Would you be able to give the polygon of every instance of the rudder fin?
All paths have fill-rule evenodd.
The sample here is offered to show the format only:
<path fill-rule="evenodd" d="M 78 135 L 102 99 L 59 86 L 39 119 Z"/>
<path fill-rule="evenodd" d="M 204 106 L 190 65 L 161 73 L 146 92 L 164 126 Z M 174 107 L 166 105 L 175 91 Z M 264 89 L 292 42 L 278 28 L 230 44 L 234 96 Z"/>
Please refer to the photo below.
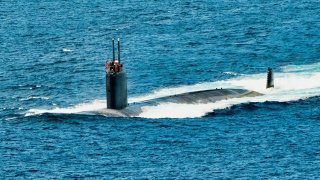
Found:
<path fill-rule="evenodd" d="M 270 67 L 268 68 L 267 81 L 266 88 L 268 89 L 269 88 L 273 88 L 274 86 L 274 79 L 272 69 Z"/>

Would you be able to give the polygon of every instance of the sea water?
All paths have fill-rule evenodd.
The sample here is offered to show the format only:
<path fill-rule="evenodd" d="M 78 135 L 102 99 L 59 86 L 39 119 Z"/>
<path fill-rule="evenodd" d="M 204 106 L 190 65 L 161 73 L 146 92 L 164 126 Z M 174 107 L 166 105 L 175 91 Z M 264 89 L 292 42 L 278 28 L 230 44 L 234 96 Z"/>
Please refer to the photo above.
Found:
<path fill-rule="evenodd" d="M 211 1 L 103 1 L 15 1 L 0 1 L 0 118 L 0 175 L 1 179 L 22 178 L 47 178 L 140 179 L 186 179 L 243 178 L 316 179 L 320 177 L 320 102 L 320 7 L 318 1 Z M 104 61 L 112 58 L 111 37 L 121 37 L 121 58 L 128 77 L 128 90 L 130 103 L 187 92 L 218 88 L 242 88 L 263 93 L 263 96 L 223 100 L 215 103 L 194 104 L 161 103 L 154 106 L 145 106 L 140 116 L 125 118 L 107 117 L 90 113 L 106 107 Z M 275 89 L 266 89 L 266 71 L 269 66 L 274 69 Z"/>

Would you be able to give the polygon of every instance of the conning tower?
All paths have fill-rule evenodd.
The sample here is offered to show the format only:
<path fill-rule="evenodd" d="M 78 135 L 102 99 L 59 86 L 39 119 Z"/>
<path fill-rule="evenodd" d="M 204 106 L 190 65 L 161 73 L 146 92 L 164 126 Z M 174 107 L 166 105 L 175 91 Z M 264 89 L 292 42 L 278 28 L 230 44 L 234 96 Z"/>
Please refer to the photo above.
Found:
<path fill-rule="evenodd" d="M 110 109 L 117 109 L 117 110 L 125 108 L 128 104 L 127 99 L 127 77 L 120 60 L 120 38 L 118 38 L 118 59 L 115 59 L 114 38 L 112 40 L 112 51 L 113 57 L 111 61 L 109 63 L 107 59 L 105 66 L 106 70 L 106 92 L 107 108 Z"/>

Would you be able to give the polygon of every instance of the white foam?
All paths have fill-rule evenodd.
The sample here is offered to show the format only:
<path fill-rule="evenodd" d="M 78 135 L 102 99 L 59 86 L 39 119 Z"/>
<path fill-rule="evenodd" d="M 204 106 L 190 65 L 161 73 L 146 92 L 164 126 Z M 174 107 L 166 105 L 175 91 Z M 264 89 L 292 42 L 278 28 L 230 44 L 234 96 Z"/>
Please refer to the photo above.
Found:
<path fill-rule="evenodd" d="M 266 94 L 262 96 L 252 97 L 237 98 L 219 101 L 214 103 L 200 104 L 186 104 L 162 103 L 156 106 L 148 106 L 144 107 L 143 112 L 139 117 L 150 118 L 191 118 L 204 116 L 204 115 L 217 109 L 222 109 L 230 107 L 237 104 L 253 102 L 259 102 L 274 101 L 281 102 L 294 101 L 320 95 L 320 63 L 314 63 L 316 64 L 309 65 L 293 66 L 295 65 L 286 66 L 282 68 L 284 72 L 275 72 L 275 88 L 267 89 L 265 88 L 266 84 L 266 73 L 247 75 L 242 75 L 238 77 L 223 81 L 204 83 L 191 86 L 187 86 L 171 89 L 166 89 L 167 92 L 182 93 L 188 89 L 200 90 L 205 88 L 209 89 L 222 87 L 227 88 L 244 88 Z M 155 97 L 163 94 L 164 90 L 160 90 L 148 95 L 148 97 Z"/>
<path fill-rule="evenodd" d="M 218 88 L 242 88 L 259 92 L 265 94 L 264 96 L 251 97 L 237 98 L 219 101 L 214 103 L 200 104 L 188 104 L 164 103 L 154 106 L 147 106 L 143 107 L 143 111 L 138 117 L 151 118 L 192 118 L 204 116 L 204 115 L 217 109 L 223 109 L 238 104 L 252 102 L 258 102 L 273 101 L 282 102 L 298 100 L 320 95 L 320 63 L 316 63 L 311 65 L 303 65 L 297 66 L 293 65 L 282 67 L 283 72 L 275 72 L 274 76 L 275 80 L 275 88 L 270 89 L 266 89 L 266 73 L 247 75 L 242 75 L 228 80 L 212 82 L 201 83 L 193 85 L 189 85 L 169 88 L 165 88 L 157 90 L 145 95 L 129 98 L 129 103 L 138 102 L 150 99 L 177 94 L 195 91 Z M 30 109 L 26 115 L 40 114 L 45 113 L 78 113 L 90 111 L 97 111 L 104 108 L 106 103 L 105 100 L 97 100 L 66 108 L 55 108 L 50 110 L 42 109 Z"/>
<path fill-rule="evenodd" d="M 320 62 L 317 63 L 304 65 L 288 65 L 281 68 L 283 72 L 319 72 L 320 70 Z"/>
<path fill-rule="evenodd" d="M 105 107 L 106 103 L 104 100 L 94 100 L 94 101 L 86 103 L 84 103 L 69 107 L 65 108 L 62 108 L 56 107 L 52 109 L 30 109 L 26 114 L 26 116 L 28 116 L 46 113 L 65 114 L 75 114 L 83 112 L 94 111 L 101 109 L 102 109 Z"/>
<path fill-rule="evenodd" d="M 62 51 L 65 52 L 72 52 L 73 50 L 67 48 L 63 48 Z"/>
<path fill-rule="evenodd" d="M 224 72 L 224 74 L 236 76 L 234 75 L 238 75 L 238 73 L 234 72 Z"/>
<path fill-rule="evenodd" d="M 26 101 L 34 99 L 38 99 L 47 100 L 50 98 L 48 97 L 46 97 L 42 96 L 44 97 L 40 96 L 28 96 L 30 97 L 22 98 L 21 97 L 20 101 Z"/>

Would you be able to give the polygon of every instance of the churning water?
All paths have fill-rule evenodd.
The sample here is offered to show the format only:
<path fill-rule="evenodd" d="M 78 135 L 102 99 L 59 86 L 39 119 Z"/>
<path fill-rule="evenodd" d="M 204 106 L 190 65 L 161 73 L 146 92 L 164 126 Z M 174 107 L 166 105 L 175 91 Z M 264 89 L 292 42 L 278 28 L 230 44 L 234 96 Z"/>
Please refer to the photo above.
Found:
<path fill-rule="evenodd" d="M 320 62 L 320 7 L 318 1 L 227 1 L 125 1 L 106 2 L 102 1 L 42 1 L 14 2 L 5 0 L 0 2 L 0 93 L 0 178 L 92 178 L 165 179 L 178 178 L 182 179 L 243 178 L 286 178 L 290 179 L 319 178 L 320 158 Z M 122 40 L 122 58 L 128 78 L 129 103 L 187 92 L 217 88 L 243 88 L 260 92 L 264 96 L 231 99 L 205 104 L 186 104 L 162 103 L 155 106 L 145 106 L 139 117 L 121 118 L 107 117 L 90 113 L 105 108 L 105 80 L 104 61 L 111 56 L 111 37 L 119 35 Z M 275 74 L 275 89 L 265 89 L 267 67 L 273 67 Z"/>

